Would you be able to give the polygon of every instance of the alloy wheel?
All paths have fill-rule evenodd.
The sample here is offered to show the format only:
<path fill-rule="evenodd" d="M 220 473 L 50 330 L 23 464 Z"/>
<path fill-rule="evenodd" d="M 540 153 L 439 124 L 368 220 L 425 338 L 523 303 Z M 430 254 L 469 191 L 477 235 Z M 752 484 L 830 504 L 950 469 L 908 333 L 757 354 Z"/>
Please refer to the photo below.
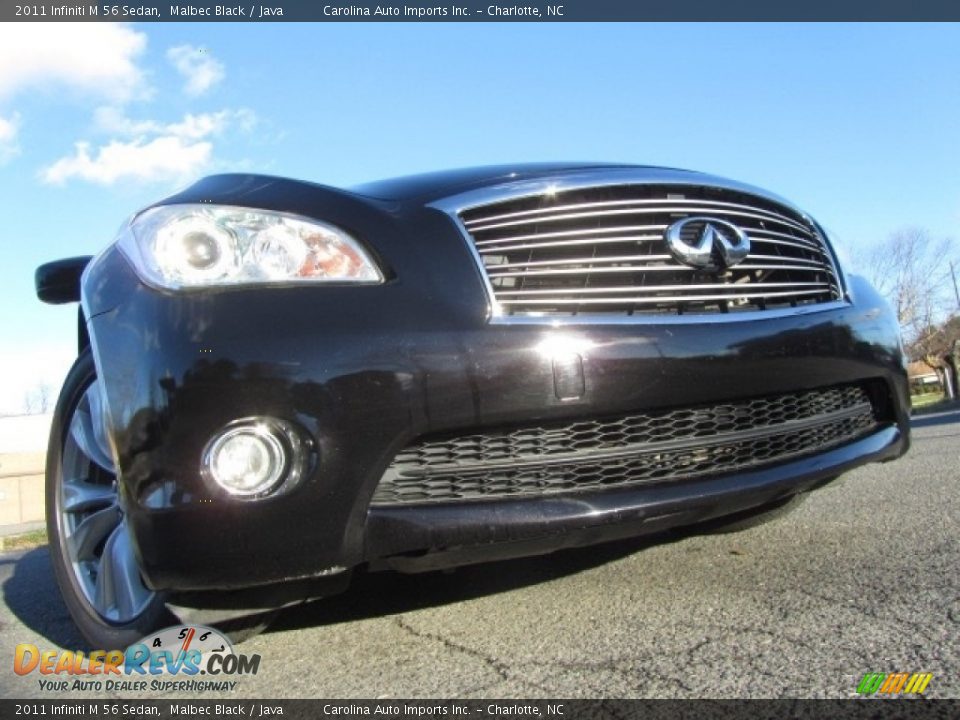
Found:
<path fill-rule="evenodd" d="M 61 462 L 61 480 L 56 497 L 57 517 L 61 550 L 68 570 L 72 570 L 72 579 L 91 610 L 108 623 L 120 624 L 129 623 L 144 613 L 155 597 L 155 593 L 146 587 L 140 574 L 118 492 L 117 474 L 106 436 L 101 386 L 95 378 L 87 387 L 73 411 L 65 434 Z"/>

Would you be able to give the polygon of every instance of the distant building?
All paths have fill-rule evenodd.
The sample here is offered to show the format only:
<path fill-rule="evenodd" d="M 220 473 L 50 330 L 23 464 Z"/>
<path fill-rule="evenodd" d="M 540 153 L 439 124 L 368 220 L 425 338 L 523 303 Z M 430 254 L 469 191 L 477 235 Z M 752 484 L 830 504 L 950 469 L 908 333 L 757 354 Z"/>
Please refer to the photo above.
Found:
<path fill-rule="evenodd" d="M 912 392 L 917 393 L 943 389 L 941 378 L 936 369 L 924 361 L 921 360 L 909 363 L 907 370 Z"/>

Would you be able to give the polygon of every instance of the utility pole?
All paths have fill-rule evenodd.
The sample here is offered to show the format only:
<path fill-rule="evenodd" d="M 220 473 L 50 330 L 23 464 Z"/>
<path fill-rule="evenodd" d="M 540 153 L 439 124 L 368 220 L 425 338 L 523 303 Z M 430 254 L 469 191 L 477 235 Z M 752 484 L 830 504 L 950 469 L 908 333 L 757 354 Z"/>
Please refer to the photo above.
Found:
<path fill-rule="evenodd" d="M 958 285 L 954 263 L 952 260 L 949 263 L 951 273 L 951 277 L 953 284 L 958 309 L 960 309 L 960 289 L 958 289 Z"/>
<path fill-rule="evenodd" d="M 955 398 L 960 396 L 957 385 L 960 385 L 960 338 L 954 340 L 952 348 L 952 352 L 949 352 L 947 358 L 948 362 L 945 370 L 954 387 L 954 393 L 947 397 Z M 952 259 L 949 264 L 958 309 L 960 309 L 960 290 L 958 290 L 958 285 L 955 266 Z"/>

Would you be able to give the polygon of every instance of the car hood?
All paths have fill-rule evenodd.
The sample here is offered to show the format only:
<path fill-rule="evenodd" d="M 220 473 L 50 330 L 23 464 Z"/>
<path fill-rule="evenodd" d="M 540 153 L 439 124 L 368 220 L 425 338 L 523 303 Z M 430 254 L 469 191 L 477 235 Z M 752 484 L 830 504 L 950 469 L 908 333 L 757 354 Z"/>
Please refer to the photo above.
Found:
<path fill-rule="evenodd" d="M 329 211 L 346 203 L 389 210 L 399 205 L 431 205 L 444 199 L 471 197 L 496 188 L 510 193 L 539 188 L 546 182 L 563 184 L 566 177 L 573 183 L 595 175 L 609 180 L 618 178 L 627 183 L 635 181 L 701 184 L 705 183 L 761 196 L 802 213 L 800 209 L 785 199 L 760 188 L 699 172 L 655 166 L 608 163 L 519 163 L 440 171 L 381 180 L 345 188 L 289 178 L 257 174 L 224 174 L 205 177 L 179 192 L 156 203 L 152 207 L 177 203 L 222 203 L 302 214 L 311 217 L 328 217 Z"/>
<path fill-rule="evenodd" d="M 349 188 L 351 192 L 375 199 L 406 202 L 410 201 L 427 202 L 443 197 L 506 182 L 518 182 L 594 170 L 654 169 L 688 173 L 694 177 L 700 173 L 650 166 L 610 163 L 520 163 L 456 169 L 398 177 L 366 183 Z"/>

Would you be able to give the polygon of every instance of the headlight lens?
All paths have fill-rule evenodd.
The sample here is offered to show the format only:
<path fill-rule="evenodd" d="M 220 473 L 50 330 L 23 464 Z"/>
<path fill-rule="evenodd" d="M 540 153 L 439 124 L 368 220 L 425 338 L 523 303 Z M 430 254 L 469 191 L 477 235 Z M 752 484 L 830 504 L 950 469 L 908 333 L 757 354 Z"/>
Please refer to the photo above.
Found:
<path fill-rule="evenodd" d="M 154 208 L 139 215 L 120 236 L 119 245 L 146 281 L 168 289 L 228 285 L 295 282 L 378 283 L 383 281 L 382 273 L 359 243 L 343 230 L 321 222 L 293 215 L 231 206 L 184 204 Z"/>

